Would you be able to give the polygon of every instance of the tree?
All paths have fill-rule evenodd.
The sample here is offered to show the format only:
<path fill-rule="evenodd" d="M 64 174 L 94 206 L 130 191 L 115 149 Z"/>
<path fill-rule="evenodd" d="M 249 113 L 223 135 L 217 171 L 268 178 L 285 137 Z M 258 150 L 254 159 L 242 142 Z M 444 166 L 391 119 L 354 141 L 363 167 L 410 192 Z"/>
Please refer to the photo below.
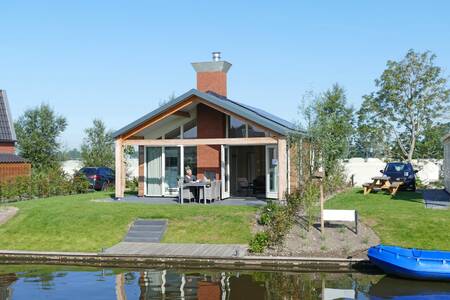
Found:
<path fill-rule="evenodd" d="M 114 140 L 111 131 L 106 129 L 105 124 L 100 120 L 94 118 L 92 127 L 85 129 L 85 133 L 86 135 L 83 141 L 81 148 L 81 159 L 83 166 L 98 166 L 114 168 Z"/>
<path fill-rule="evenodd" d="M 355 113 L 355 121 L 354 136 L 352 137 L 351 152 L 351 156 L 356 157 L 362 157 L 366 158 L 371 157 L 376 157 L 381 158 L 389 156 L 390 149 L 388 141 L 382 128 L 378 127 L 375 120 L 371 117 L 370 112 L 363 106 Z"/>
<path fill-rule="evenodd" d="M 67 120 L 63 117 L 55 114 L 49 105 L 41 104 L 40 106 L 26 111 L 15 123 L 15 127 L 17 138 L 17 144 L 20 155 L 30 161 L 35 171 L 45 171 L 51 168 L 59 167 L 60 163 L 58 156 L 60 145 L 58 138 L 65 129 L 67 125 Z"/>
<path fill-rule="evenodd" d="M 418 141 L 423 135 L 426 129 L 441 117 L 444 111 L 448 108 L 450 91 L 446 86 L 447 81 L 442 75 L 441 67 L 435 66 L 434 61 L 436 56 L 430 52 L 418 53 L 410 49 L 402 61 L 387 61 L 387 68 L 375 82 L 377 91 L 365 96 L 362 106 L 367 119 L 373 120 L 375 125 L 391 139 L 395 140 L 402 158 L 411 161 L 414 156 Z"/>
<path fill-rule="evenodd" d="M 422 158 L 428 158 L 443 159 L 444 155 L 444 146 L 442 142 L 442 137 L 450 132 L 450 123 L 439 123 L 435 125 L 428 125 L 424 130 L 422 136 L 418 140 L 416 144 L 416 156 Z"/>
<path fill-rule="evenodd" d="M 80 160 L 81 158 L 81 153 L 77 148 L 73 148 L 70 150 L 64 149 L 60 151 L 59 156 L 61 161 L 72 160 Z"/>
<path fill-rule="evenodd" d="M 305 110 L 304 114 L 307 120 L 307 132 L 311 138 L 313 144 L 321 159 L 321 163 L 325 170 L 325 176 L 335 173 L 338 169 L 338 160 L 346 157 L 348 153 L 350 140 L 353 130 L 352 124 L 353 114 L 353 109 L 347 105 L 347 101 L 344 89 L 335 83 L 332 88 L 320 95 L 315 97 Z"/>

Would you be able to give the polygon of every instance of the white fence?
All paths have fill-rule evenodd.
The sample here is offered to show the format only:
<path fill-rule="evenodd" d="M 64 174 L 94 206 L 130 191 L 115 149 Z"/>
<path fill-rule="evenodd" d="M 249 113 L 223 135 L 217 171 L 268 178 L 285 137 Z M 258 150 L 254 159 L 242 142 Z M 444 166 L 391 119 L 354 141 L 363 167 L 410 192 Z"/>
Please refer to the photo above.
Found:
<path fill-rule="evenodd" d="M 62 167 L 65 172 L 71 175 L 72 175 L 82 167 L 81 161 L 77 160 L 68 160 L 62 162 Z M 132 158 L 127 160 L 127 174 L 129 178 L 136 177 L 138 177 L 138 159 L 136 158 Z"/>
<path fill-rule="evenodd" d="M 353 174 L 354 178 L 354 182 L 355 186 L 362 186 L 363 183 L 370 182 L 372 177 L 380 175 L 380 170 L 383 170 L 386 164 L 383 160 L 376 158 L 370 158 L 366 159 L 360 158 L 352 158 L 343 163 L 348 180 L 350 181 Z M 418 171 L 417 175 L 423 183 L 428 184 L 428 183 L 438 181 L 442 172 L 443 160 L 429 159 L 419 159 L 413 161 L 414 168 Z M 448 180 L 450 180 L 450 176 L 448 176 Z M 448 162 L 450 163 L 450 156 Z"/>

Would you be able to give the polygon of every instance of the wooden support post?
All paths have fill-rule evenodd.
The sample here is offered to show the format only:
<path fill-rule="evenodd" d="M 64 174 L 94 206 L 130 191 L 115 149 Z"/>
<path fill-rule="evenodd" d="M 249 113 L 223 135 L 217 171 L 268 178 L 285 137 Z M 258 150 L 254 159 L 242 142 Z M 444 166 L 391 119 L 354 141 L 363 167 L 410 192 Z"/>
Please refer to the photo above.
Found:
<path fill-rule="evenodd" d="M 323 182 L 323 178 L 319 179 L 320 198 L 320 202 L 321 216 L 321 233 L 323 236 L 324 232 L 324 199 Z"/>
<path fill-rule="evenodd" d="M 116 140 L 115 145 L 115 198 L 120 199 L 124 197 L 125 179 L 124 165 L 123 156 L 123 142 L 120 138 Z"/>
<path fill-rule="evenodd" d="M 278 200 L 282 200 L 286 199 L 287 181 L 287 170 L 288 172 L 287 163 L 287 143 L 286 139 L 279 139 L 278 142 L 278 178 Z"/>

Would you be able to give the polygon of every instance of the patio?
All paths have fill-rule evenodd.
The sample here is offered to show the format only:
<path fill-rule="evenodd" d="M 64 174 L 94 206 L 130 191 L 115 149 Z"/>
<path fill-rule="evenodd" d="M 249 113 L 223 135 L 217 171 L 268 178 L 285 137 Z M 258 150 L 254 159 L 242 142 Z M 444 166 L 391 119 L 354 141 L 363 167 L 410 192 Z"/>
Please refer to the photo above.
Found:
<path fill-rule="evenodd" d="M 127 194 L 120 201 L 113 198 L 114 197 L 95 200 L 93 201 L 102 202 L 127 203 L 155 204 L 178 205 L 205 205 L 203 202 L 192 202 L 188 203 L 180 204 L 177 197 L 140 197 L 136 195 L 131 195 Z M 232 197 L 219 201 L 209 202 L 208 201 L 206 205 L 214 205 L 237 206 L 252 206 L 257 207 L 266 205 L 267 199 L 258 198 L 254 197 Z"/>

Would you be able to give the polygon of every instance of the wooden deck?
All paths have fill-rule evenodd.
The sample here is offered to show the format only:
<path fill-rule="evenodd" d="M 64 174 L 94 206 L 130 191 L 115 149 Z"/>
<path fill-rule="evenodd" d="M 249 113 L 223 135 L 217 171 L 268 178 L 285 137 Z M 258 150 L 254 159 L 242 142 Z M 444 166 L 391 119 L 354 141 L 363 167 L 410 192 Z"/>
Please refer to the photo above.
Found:
<path fill-rule="evenodd" d="M 232 244 L 181 244 L 159 243 L 146 243 L 126 242 L 122 242 L 105 250 L 102 254 L 105 255 L 115 255 L 138 256 L 172 257 L 194 257 L 198 258 L 215 257 L 225 258 L 238 257 L 244 257 L 247 253 L 247 249 L 246 245 Z"/>

